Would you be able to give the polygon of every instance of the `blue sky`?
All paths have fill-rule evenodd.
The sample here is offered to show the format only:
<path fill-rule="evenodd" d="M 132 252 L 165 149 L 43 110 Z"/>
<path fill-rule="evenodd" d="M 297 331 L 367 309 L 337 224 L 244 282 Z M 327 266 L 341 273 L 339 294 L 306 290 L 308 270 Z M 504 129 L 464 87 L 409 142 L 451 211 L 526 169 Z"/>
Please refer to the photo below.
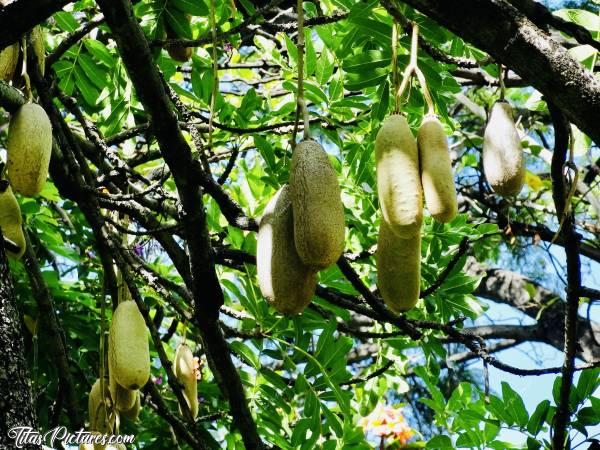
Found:
<path fill-rule="evenodd" d="M 546 399 L 551 399 L 555 375 L 548 375 L 533 377 L 522 377 L 503 372 L 490 366 L 489 371 L 490 389 L 496 392 L 501 392 L 501 382 L 506 381 L 521 395 L 530 414 L 540 402 Z M 537 343 L 527 343 L 515 348 L 499 352 L 496 356 L 502 361 L 520 368 L 554 367 L 562 365 L 563 359 L 563 353 L 548 345 Z M 536 323 L 530 318 L 525 316 L 509 306 L 487 302 L 490 307 L 486 315 L 496 319 L 501 318 L 503 324 L 531 324 Z M 583 285 L 600 289 L 600 264 L 592 262 L 589 273 L 583 273 Z M 503 430 L 500 436 L 502 440 L 512 443 L 522 443 L 525 439 L 522 434 L 509 430 Z M 558 246 L 553 246 L 551 251 L 564 269 L 565 259 L 564 250 Z M 600 306 L 596 305 L 592 310 L 592 320 L 600 321 Z M 600 432 L 600 425 L 590 429 L 590 436 Z M 582 440 L 581 435 L 573 434 L 575 446 Z M 481 361 L 474 361 L 470 366 L 476 369 L 482 366 Z M 480 319 L 477 324 L 489 323 L 488 319 Z M 598 390 L 595 395 L 599 395 Z M 580 313 L 584 310 L 583 306 Z"/>

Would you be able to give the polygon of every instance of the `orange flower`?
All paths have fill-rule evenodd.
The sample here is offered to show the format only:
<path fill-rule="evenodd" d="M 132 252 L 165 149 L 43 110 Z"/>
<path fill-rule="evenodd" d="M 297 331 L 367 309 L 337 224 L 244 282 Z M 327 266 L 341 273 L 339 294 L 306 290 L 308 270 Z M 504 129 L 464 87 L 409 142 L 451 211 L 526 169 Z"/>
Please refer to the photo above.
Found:
<path fill-rule="evenodd" d="M 411 438 L 414 434 L 413 430 L 408 426 L 400 408 L 396 408 L 379 404 L 368 416 L 361 419 L 361 425 L 365 431 L 381 437 L 390 437 L 404 446 Z"/>

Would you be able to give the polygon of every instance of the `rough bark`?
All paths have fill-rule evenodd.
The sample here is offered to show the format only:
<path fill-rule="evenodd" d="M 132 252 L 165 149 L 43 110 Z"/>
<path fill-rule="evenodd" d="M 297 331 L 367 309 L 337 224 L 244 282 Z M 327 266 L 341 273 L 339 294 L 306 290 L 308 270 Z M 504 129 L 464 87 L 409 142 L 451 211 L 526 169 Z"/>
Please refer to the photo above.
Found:
<path fill-rule="evenodd" d="M 17 0 L 2 7 L 2 3 L 6 3 L 6 0 L 0 3 L 0 29 L 3 33 L 0 33 L 0 50 L 19 39 L 22 34 L 30 30 L 36 25 L 42 22 L 56 12 L 62 9 L 71 0 Z"/>
<path fill-rule="evenodd" d="M 4 449 L 15 448 L 15 441 L 9 432 L 13 427 L 30 427 L 37 432 L 37 422 L 33 404 L 27 363 L 24 352 L 24 345 L 21 325 L 15 299 L 12 281 L 4 249 L 4 240 L 0 238 L 0 347 L 4 353 L 0 361 L 0 448 Z M 38 449 L 42 446 L 26 445 L 25 449 Z"/>

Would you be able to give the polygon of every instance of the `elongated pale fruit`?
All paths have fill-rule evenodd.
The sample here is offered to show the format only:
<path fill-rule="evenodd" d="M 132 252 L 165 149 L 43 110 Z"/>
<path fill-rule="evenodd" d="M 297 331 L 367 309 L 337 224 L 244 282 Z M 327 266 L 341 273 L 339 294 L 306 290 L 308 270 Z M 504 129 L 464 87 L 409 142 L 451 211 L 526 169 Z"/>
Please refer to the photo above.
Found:
<path fill-rule="evenodd" d="M 11 80 L 14 74 L 18 61 L 20 48 L 18 42 L 7 47 L 0 51 L 0 80 L 7 82 Z"/>
<path fill-rule="evenodd" d="M 378 196 L 383 218 L 395 234 L 405 238 L 412 237 L 419 233 L 422 224 L 423 210 L 422 189 L 419 168 L 419 163 L 417 145 L 405 117 L 399 114 L 394 114 L 389 116 L 384 120 L 376 138 L 375 148 Z"/>
<path fill-rule="evenodd" d="M 114 426 L 115 422 L 115 415 L 110 413 L 111 407 L 111 400 L 108 385 L 108 380 L 105 378 L 104 389 L 104 398 L 102 395 L 101 380 L 97 379 L 93 385 L 89 394 L 88 401 L 89 425 L 90 431 L 96 431 L 102 433 L 110 433 Z"/>
<path fill-rule="evenodd" d="M 194 357 L 190 348 L 187 345 L 183 344 L 177 348 L 173 363 L 173 371 L 175 376 L 183 387 L 183 395 L 194 419 L 198 413 L 198 405 L 197 382 L 196 372 L 194 368 Z M 183 413 L 180 406 L 180 413 L 183 417 Z"/>
<path fill-rule="evenodd" d="M 37 25 L 32 29 L 31 34 L 31 41 L 34 52 L 38 60 L 39 67 L 42 75 L 44 75 L 45 71 L 45 32 L 41 26 Z"/>
<path fill-rule="evenodd" d="M 418 302 L 420 290 L 421 250 L 421 238 L 420 233 L 408 239 L 400 238 L 394 234 L 383 219 L 380 225 L 376 258 L 378 285 L 381 294 L 387 306 L 396 313 L 409 310 Z"/>
<path fill-rule="evenodd" d="M 127 410 L 121 411 L 121 415 L 133 421 L 137 420 L 139 416 L 141 408 L 141 395 L 139 391 L 135 391 L 136 395 L 134 404 L 131 409 Z"/>
<path fill-rule="evenodd" d="M 9 185 L 4 192 L 0 193 L 0 227 L 4 236 L 16 244 L 21 249 L 17 254 L 7 249 L 6 250 L 7 255 L 16 259 L 20 259 L 24 253 L 26 248 L 26 243 L 22 227 L 22 218 L 19 205 Z"/>
<path fill-rule="evenodd" d="M 123 387 L 134 391 L 144 386 L 150 377 L 150 360 L 147 328 L 143 317 L 134 301 L 126 301 L 119 304 L 114 312 L 109 334 L 109 358 L 112 358 L 112 367 L 115 381 Z"/>
<path fill-rule="evenodd" d="M 298 254 L 305 265 L 317 270 L 325 268 L 335 263 L 339 258 L 344 248 L 345 231 L 344 220 L 344 211 L 341 199 L 341 192 L 336 173 L 332 166 L 327 154 L 321 145 L 312 140 L 306 140 L 299 143 L 294 150 L 291 163 L 289 186 L 293 208 L 294 236 L 295 244 Z"/>
<path fill-rule="evenodd" d="M 131 409 L 134 405 L 136 400 L 136 396 L 138 391 L 125 388 L 118 383 L 114 375 L 114 360 L 113 356 L 114 354 L 110 349 L 110 343 L 109 346 L 108 356 L 109 376 L 109 386 L 111 398 L 116 408 L 120 411 L 126 411 Z"/>
<path fill-rule="evenodd" d="M 513 119 L 510 105 L 506 102 L 496 102 L 492 108 L 489 120 L 484 133 L 483 156 L 483 167 L 486 178 L 495 192 L 504 196 L 516 195 L 521 191 L 525 178 L 524 159 L 519 136 Z"/>
<path fill-rule="evenodd" d="M 418 132 L 417 139 L 420 160 L 421 180 L 426 204 L 429 211 L 436 220 L 443 223 L 449 222 L 457 215 L 457 197 L 447 141 L 442 125 L 435 115 L 427 115 L 424 119 Z"/>
<path fill-rule="evenodd" d="M 287 184 L 277 192 L 267 205 L 260 223 L 257 239 L 257 270 L 259 285 L 262 294 L 277 311 L 284 314 L 295 314 L 301 312 L 310 302 L 316 287 L 316 273 L 304 264 L 299 256 L 294 243 L 294 228 L 291 199 Z"/>
<path fill-rule="evenodd" d="M 8 153 L 7 162 L 8 177 L 14 190 L 26 196 L 34 196 L 42 190 L 47 179 L 52 147 L 52 129 L 50 121 L 43 108 L 33 103 L 29 103 L 20 107 L 12 117 L 9 124 L 7 148 Z"/>

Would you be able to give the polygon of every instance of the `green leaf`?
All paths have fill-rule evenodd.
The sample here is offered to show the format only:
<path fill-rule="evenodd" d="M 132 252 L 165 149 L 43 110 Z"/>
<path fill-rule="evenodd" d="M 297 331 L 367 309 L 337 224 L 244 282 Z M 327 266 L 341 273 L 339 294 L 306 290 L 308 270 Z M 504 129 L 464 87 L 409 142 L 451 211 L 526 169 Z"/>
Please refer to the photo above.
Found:
<path fill-rule="evenodd" d="M 595 408 L 591 407 L 586 407 L 581 409 L 577 414 L 577 421 L 581 423 L 582 425 L 587 426 L 594 426 L 600 424 L 600 411 L 595 410 Z"/>
<path fill-rule="evenodd" d="M 583 403 L 587 398 L 593 394 L 600 385 L 600 368 L 593 368 L 585 370 L 581 373 L 577 384 L 576 393 L 576 400 L 578 404 Z"/>
<path fill-rule="evenodd" d="M 454 447 L 451 440 L 448 436 L 439 435 L 434 437 L 427 442 L 426 448 L 431 449 L 437 449 L 441 450 L 446 449 L 453 449 Z"/>
<path fill-rule="evenodd" d="M 513 390 L 507 382 L 501 382 L 502 387 L 503 399 L 507 411 L 512 415 L 515 420 L 516 424 L 522 428 L 526 427 L 529 420 L 529 416 L 521 396 L 517 392 Z"/>
<path fill-rule="evenodd" d="M 193 37 L 189 19 L 186 14 L 176 9 L 166 9 L 164 16 L 168 25 L 173 31 L 175 33 L 176 37 L 188 39 L 192 39 Z"/>
<path fill-rule="evenodd" d="M 101 62 L 110 68 L 114 67 L 116 59 L 111 54 L 107 47 L 101 42 L 97 40 L 93 39 L 84 39 L 83 42 L 86 48 L 95 59 Z"/>
<path fill-rule="evenodd" d="M 343 424 L 340 418 L 335 414 L 327 407 L 325 403 L 321 404 L 321 408 L 327 420 L 327 424 L 329 425 L 337 437 L 341 437 L 344 435 L 344 431 Z"/>
<path fill-rule="evenodd" d="M 547 414 L 550 404 L 550 400 L 544 400 L 538 404 L 527 425 L 527 431 L 531 434 L 535 436 L 539 433 L 541 429 Z"/>
<path fill-rule="evenodd" d="M 71 33 L 79 28 L 79 24 L 77 20 L 76 20 L 71 13 L 63 11 L 59 11 L 52 16 L 56 22 L 57 25 L 63 30 L 67 32 Z"/>
<path fill-rule="evenodd" d="M 542 448 L 542 443 L 530 437 L 527 437 L 527 449 L 530 450 L 538 450 Z"/>
<path fill-rule="evenodd" d="M 193 16 L 207 17 L 209 13 L 209 9 L 206 3 L 202 0 L 169 0 L 169 6 L 177 9 L 182 12 L 187 13 Z"/>
<path fill-rule="evenodd" d="M 88 77 L 86 73 L 82 67 L 77 64 L 74 68 L 75 81 L 78 89 L 87 103 L 91 106 L 95 106 L 99 96 L 99 91 L 93 84 Z"/>
<path fill-rule="evenodd" d="M 360 53 L 352 57 L 346 59 L 343 64 L 344 71 L 350 73 L 367 73 L 377 68 L 389 67 L 391 60 L 389 52 L 385 52 L 377 50 L 368 50 L 368 51 Z"/>
<path fill-rule="evenodd" d="M 240 357 L 247 363 L 251 365 L 256 370 L 260 369 L 261 365 L 258 355 L 253 352 L 247 345 L 240 341 L 231 341 L 230 346 L 233 352 Z"/>
<path fill-rule="evenodd" d="M 598 32 L 600 28 L 600 19 L 597 14 L 581 9 L 562 9 L 554 12 L 553 14 L 568 21 L 573 22 L 593 32 Z"/>
<path fill-rule="evenodd" d="M 388 24 L 368 18 L 354 16 L 348 18 L 348 22 L 358 25 L 359 30 L 372 39 L 379 43 L 388 43 L 391 38 L 391 33 L 392 27 Z"/>
<path fill-rule="evenodd" d="M 273 148 L 269 141 L 263 138 L 262 136 L 255 134 L 253 137 L 254 143 L 259 151 L 261 155 L 267 164 L 269 171 L 275 170 L 276 166 L 276 160 Z"/>
<path fill-rule="evenodd" d="M 495 417 L 509 426 L 512 426 L 515 422 L 514 416 L 508 412 L 505 408 L 505 406 L 501 399 L 494 395 L 489 395 L 489 401 L 488 408 Z"/>
<path fill-rule="evenodd" d="M 89 55 L 85 54 L 81 54 L 79 57 L 78 62 L 80 64 L 88 78 L 97 88 L 101 90 L 108 86 L 108 78 L 106 73 L 102 66 L 98 65 L 94 61 Z"/>
<path fill-rule="evenodd" d="M 311 29 L 305 29 L 305 77 L 310 77 L 314 74 L 317 63 L 317 58 L 315 50 L 313 44 L 311 36 Z"/>
<path fill-rule="evenodd" d="M 57 61 L 53 66 L 59 78 L 59 86 L 63 92 L 67 95 L 72 95 L 75 87 L 74 72 L 74 64 L 70 61 L 64 60 L 60 59 L 62 60 Z"/>
<path fill-rule="evenodd" d="M 310 81 L 306 81 L 304 84 L 305 92 L 307 98 L 315 103 L 327 103 L 328 99 L 324 92 L 320 88 Z"/>
<path fill-rule="evenodd" d="M 387 80 L 379 87 L 376 95 L 377 99 L 373 106 L 372 113 L 374 117 L 378 120 L 383 120 L 387 114 L 389 108 L 390 92 L 389 82 Z"/>
<path fill-rule="evenodd" d="M 466 448 L 477 447 L 482 444 L 481 440 L 478 434 L 471 430 L 467 430 L 464 432 L 459 434 L 456 443 L 456 447 L 461 448 Z"/>
<path fill-rule="evenodd" d="M 298 50 L 296 46 L 296 45 L 287 34 L 284 34 L 285 44 L 286 42 L 286 47 L 290 62 L 290 66 L 293 67 L 297 66 L 298 58 Z"/>
<path fill-rule="evenodd" d="M 552 391 L 553 399 L 556 406 L 560 403 L 560 394 L 562 382 L 562 378 L 563 377 L 559 376 L 555 378 L 553 385 Z"/>
<path fill-rule="evenodd" d="M 316 80 L 319 85 L 324 86 L 328 83 L 334 71 L 334 60 L 333 56 L 329 50 L 325 47 L 321 53 L 317 62 L 315 70 L 315 76 Z"/>

